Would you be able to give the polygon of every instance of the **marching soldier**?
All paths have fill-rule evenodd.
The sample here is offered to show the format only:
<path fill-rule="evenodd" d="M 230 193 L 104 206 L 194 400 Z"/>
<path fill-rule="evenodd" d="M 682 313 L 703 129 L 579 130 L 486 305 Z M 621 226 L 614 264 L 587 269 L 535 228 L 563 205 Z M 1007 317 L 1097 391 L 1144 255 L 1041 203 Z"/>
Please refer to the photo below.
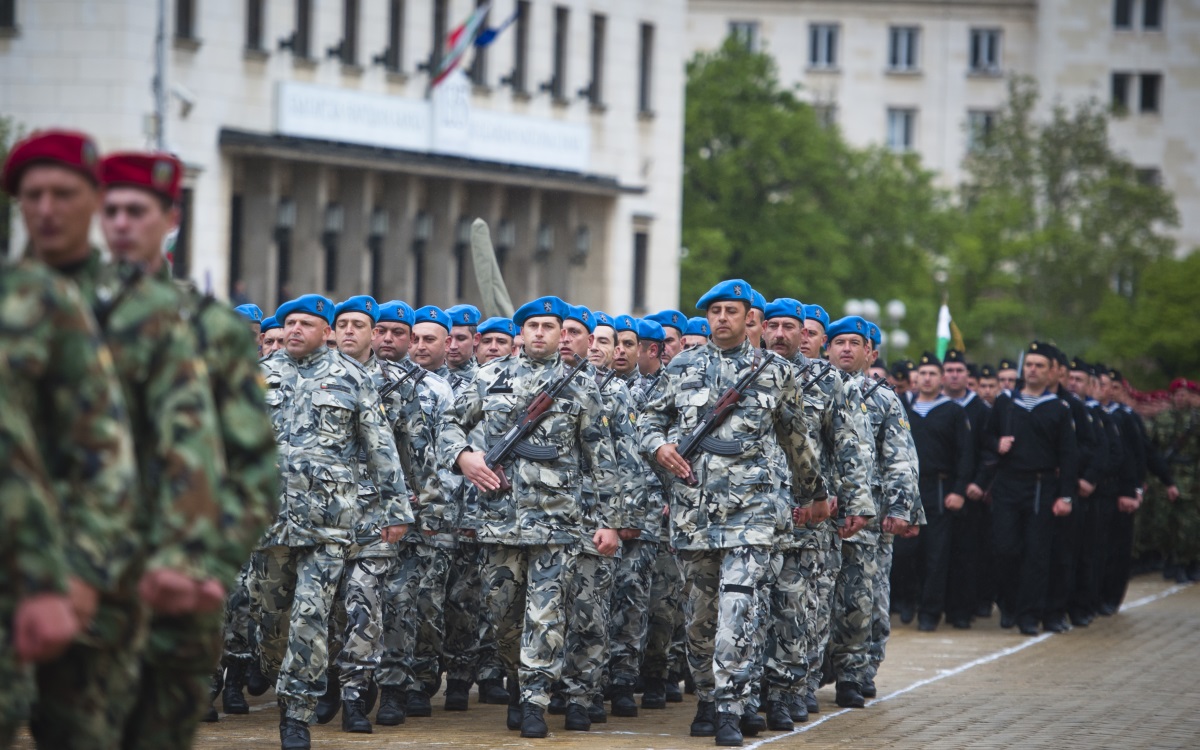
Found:
<path fill-rule="evenodd" d="M 274 315 L 263 319 L 261 326 L 261 330 L 259 342 L 259 357 L 261 358 L 269 356 L 283 347 L 283 332 L 282 325 L 278 323 Z"/>
<path fill-rule="evenodd" d="M 684 348 L 693 348 L 705 344 L 711 332 L 706 319 L 702 317 L 694 317 L 688 319 L 688 326 L 685 332 L 684 339 Z"/>
<path fill-rule="evenodd" d="M 476 351 L 477 362 L 479 366 L 498 358 L 512 353 L 512 343 L 516 333 L 515 326 L 509 318 L 493 317 L 482 322 L 477 329 L 480 339 Z"/>
<path fill-rule="evenodd" d="M 684 337 L 686 333 L 688 319 L 681 311 L 668 309 L 648 316 L 642 319 L 654 322 L 662 327 L 664 337 L 662 349 L 663 365 L 667 364 L 685 348 Z"/>

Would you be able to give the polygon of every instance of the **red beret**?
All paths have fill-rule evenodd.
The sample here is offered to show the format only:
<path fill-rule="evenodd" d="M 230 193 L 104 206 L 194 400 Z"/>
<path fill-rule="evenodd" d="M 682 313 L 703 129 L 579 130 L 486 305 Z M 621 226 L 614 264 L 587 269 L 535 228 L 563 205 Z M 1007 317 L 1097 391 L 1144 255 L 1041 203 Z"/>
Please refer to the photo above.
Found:
<path fill-rule="evenodd" d="M 94 183 L 98 183 L 99 151 L 91 137 L 81 132 L 61 130 L 46 130 L 36 132 L 13 146 L 4 165 L 2 179 L 4 190 L 11 195 L 16 195 L 19 189 L 20 179 L 25 168 L 38 163 L 47 163 L 61 166 L 77 171 Z"/>
<path fill-rule="evenodd" d="M 100 180 L 105 187 L 126 186 L 141 188 L 155 193 L 168 199 L 173 203 L 179 201 L 183 171 L 183 165 L 175 156 L 165 153 L 125 152 L 110 155 L 104 158 L 100 166 Z"/>
<path fill-rule="evenodd" d="M 1170 392 L 1174 393 L 1175 391 L 1189 387 L 1189 381 L 1183 377 L 1174 379 L 1170 384 L 1169 387 Z"/>

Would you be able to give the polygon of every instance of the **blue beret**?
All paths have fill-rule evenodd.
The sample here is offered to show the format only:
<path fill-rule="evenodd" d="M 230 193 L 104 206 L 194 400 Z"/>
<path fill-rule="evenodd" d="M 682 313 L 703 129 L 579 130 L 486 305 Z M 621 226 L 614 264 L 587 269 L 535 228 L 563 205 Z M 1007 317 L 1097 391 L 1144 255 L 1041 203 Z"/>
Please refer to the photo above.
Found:
<path fill-rule="evenodd" d="M 865 344 L 868 338 L 868 324 L 866 320 L 859 316 L 846 316 L 834 322 L 827 327 L 827 335 L 831 341 L 840 335 L 850 334 L 854 334 L 862 336 Z"/>
<path fill-rule="evenodd" d="M 788 317 L 794 318 L 802 323 L 806 320 L 805 311 L 805 306 L 797 300 L 792 298 L 777 298 L 766 306 L 764 318 L 768 320 L 773 318 Z"/>
<path fill-rule="evenodd" d="M 479 324 L 477 331 L 480 335 L 491 333 L 500 333 L 511 337 L 515 337 L 517 332 L 515 324 L 510 319 L 501 317 L 491 317 Z"/>
<path fill-rule="evenodd" d="M 593 311 L 593 316 L 596 326 L 602 326 L 614 327 L 613 317 L 602 311 Z"/>
<path fill-rule="evenodd" d="M 617 332 L 632 332 L 636 335 L 640 334 L 636 320 L 632 316 L 626 315 L 618 315 L 614 320 L 614 327 Z"/>
<path fill-rule="evenodd" d="M 705 318 L 701 317 L 693 317 L 689 319 L 685 335 L 697 335 L 706 337 L 711 336 L 711 329 Z"/>
<path fill-rule="evenodd" d="M 874 347 L 879 347 L 882 343 L 882 335 L 880 327 L 872 322 L 867 321 L 868 333 L 868 337 Z"/>
<path fill-rule="evenodd" d="M 378 323 L 380 314 L 379 306 L 373 298 L 367 295 L 359 295 L 347 299 L 336 306 L 334 316 L 335 319 L 345 313 L 355 312 L 364 314 L 371 318 L 373 323 Z"/>
<path fill-rule="evenodd" d="M 286 324 L 287 316 L 293 313 L 303 313 L 322 318 L 332 327 L 334 316 L 335 304 L 324 296 L 316 294 L 307 294 L 286 302 L 278 308 L 274 318 Z"/>
<path fill-rule="evenodd" d="M 732 279 L 718 283 L 697 301 L 696 308 L 704 312 L 713 302 L 724 301 L 745 301 L 748 305 L 752 303 L 754 291 L 748 282 L 738 279 Z"/>
<path fill-rule="evenodd" d="M 760 311 L 765 312 L 766 302 L 765 297 L 757 291 L 752 289 L 751 292 L 751 307 Z"/>
<path fill-rule="evenodd" d="M 394 300 L 379 306 L 379 318 L 377 322 L 382 322 L 403 323 L 412 326 L 415 322 L 415 314 L 411 306 L 405 302 L 398 300 Z"/>
<path fill-rule="evenodd" d="M 806 320 L 811 319 L 821 323 L 822 327 L 828 330 L 831 320 L 829 315 L 822 306 L 814 305 L 804 305 L 804 312 Z"/>
<path fill-rule="evenodd" d="M 587 307 L 576 305 L 568 305 L 568 313 L 565 320 L 574 320 L 582 324 L 588 330 L 589 334 L 594 332 L 596 321 L 591 311 Z"/>
<path fill-rule="evenodd" d="M 446 312 L 435 306 L 431 305 L 427 305 L 414 311 L 414 318 L 416 323 L 425 322 L 435 323 L 445 328 L 449 332 L 451 325 L 451 321 L 450 317 Z"/>
<path fill-rule="evenodd" d="M 556 317 L 561 321 L 567 318 L 569 311 L 569 305 L 556 296 L 545 296 L 526 303 L 517 309 L 513 316 L 513 321 L 518 327 L 522 327 L 529 318 L 543 316 L 549 316 Z"/>
<path fill-rule="evenodd" d="M 262 319 L 260 326 L 260 332 L 265 332 L 276 329 L 281 329 L 282 326 L 273 315 Z"/>
<path fill-rule="evenodd" d="M 472 305 L 466 304 L 451 306 L 446 311 L 451 320 L 453 326 L 478 326 L 482 318 L 482 314 L 479 309 Z"/>
<path fill-rule="evenodd" d="M 687 324 L 687 317 L 682 312 L 675 310 L 667 309 L 645 317 L 644 320 L 654 321 L 664 328 L 671 327 L 676 329 L 682 335 L 686 328 Z"/>
<path fill-rule="evenodd" d="M 662 326 L 656 321 L 649 318 L 644 318 L 638 322 L 638 335 L 640 340 L 655 342 L 661 342 L 665 341 L 665 332 Z"/>
<path fill-rule="evenodd" d="M 251 303 L 241 305 L 234 307 L 235 311 L 252 322 L 261 322 L 264 316 L 263 311 L 256 305 Z"/>

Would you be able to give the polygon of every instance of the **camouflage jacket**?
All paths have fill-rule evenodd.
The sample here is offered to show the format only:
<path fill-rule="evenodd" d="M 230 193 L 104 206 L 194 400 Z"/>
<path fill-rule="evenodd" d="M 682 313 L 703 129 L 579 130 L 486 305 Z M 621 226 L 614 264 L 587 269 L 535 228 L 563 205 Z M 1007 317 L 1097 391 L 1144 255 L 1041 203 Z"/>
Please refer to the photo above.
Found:
<path fill-rule="evenodd" d="M 308 546 L 328 543 L 349 545 L 355 541 L 355 524 L 360 518 L 357 479 L 360 447 L 366 450 L 366 464 L 379 494 L 380 522 L 386 526 L 412 524 L 413 517 L 394 439 L 374 383 L 364 367 L 339 352 L 323 347 L 297 360 L 283 350 L 277 351 L 262 363 L 267 385 L 266 401 L 271 413 L 281 465 L 282 487 L 279 513 L 267 532 L 262 546 Z"/>
<path fill-rule="evenodd" d="M 627 519 L 627 523 L 640 531 L 639 540 L 657 542 L 663 541 L 664 509 L 669 506 L 668 493 L 675 480 L 673 476 L 664 470 L 652 456 L 648 456 L 639 449 L 638 458 L 645 479 L 646 503 L 643 513 Z M 630 382 L 629 389 L 638 422 L 648 403 L 657 397 L 665 384 L 665 368 L 661 368 L 651 375 L 639 375 Z"/>
<path fill-rule="evenodd" d="M 114 593 L 142 546 L 130 534 L 136 507 L 136 471 L 131 434 L 123 396 L 111 356 L 78 289 L 41 264 L 28 260 L 0 268 L 0 361 L 8 375 L 3 389 L 8 400 L 30 410 L 29 418 L 36 435 L 41 462 L 49 478 L 70 572 L 106 597 Z"/>
<path fill-rule="evenodd" d="M 205 364 L 196 354 L 198 347 L 178 291 L 126 264 L 106 264 L 95 249 L 83 264 L 59 270 L 76 283 L 92 308 L 113 358 L 129 410 L 139 477 L 139 505 L 133 531 L 145 543 L 146 568 L 166 567 L 181 570 L 198 579 L 212 577 L 229 584 L 236 578 L 241 561 L 234 563 L 226 554 L 230 549 L 224 531 L 218 478 L 225 474 L 224 456 Z M 130 596 L 140 575 L 127 581 Z"/>
<path fill-rule="evenodd" d="M 666 368 L 666 383 L 659 396 L 649 403 L 639 422 L 642 451 L 653 457 L 659 448 L 694 429 L 703 414 L 763 356 L 771 362 L 743 396 L 733 414 L 712 434 L 715 438 L 740 444 L 740 454 L 728 456 L 701 451 L 691 462 L 699 486 L 691 487 L 676 481 L 672 489 L 671 540 L 676 549 L 715 549 L 742 546 L 772 546 L 777 533 L 792 533 L 791 506 L 805 506 L 828 495 L 800 412 L 786 405 L 800 400 L 800 389 L 791 365 L 774 354 L 764 354 L 746 341 L 730 350 L 721 350 L 711 343 L 681 352 Z"/>
<path fill-rule="evenodd" d="M 492 492 L 480 495 L 477 537 L 480 542 L 521 546 L 576 543 L 581 537 L 583 520 L 581 486 L 584 472 L 590 470 L 602 506 L 612 504 L 609 496 L 617 485 L 615 453 L 608 427 L 604 422 L 604 408 L 594 379 L 578 372 L 527 439 L 533 446 L 553 448 L 556 458 L 539 462 L 514 455 L 503 469 L 513 486 L 509 492 Z M 453 467 L 463 450 L 484 451 L 513 426 L 528 404 L 565 372 L 559 355 L 542 360 L 531 359 L 523 353 L 495 359 L 479 369 L 474 384 L 458 396 L 452 409 L 445 415 L 439 437 L 439 451 L 445 464 Z"/>
<path fill-rule="evenodd" d="M 221 552 L 222 560 L 236 572 L 247 558 L 277 511 L 279 480 L 275 442 L 253 338 L 241 317 L 225 304 L 208 295 L 204 295 L 190 282 L 175 282 L 187 306 L 200 354 L 205 362 L 223 448 L 226 470 L 220 484 L 221 531 L 227 545 Z M 165 264 L 159 280 L 170 281 Z"/>
<path fill-rule="evenodd" d="M 420 495 L 421 507 L 416 512 L 417 524 L 411 527 L 403 541 L 407 543 L 424 544 L 440 548 L 456 548 L 458 541 L 456 526 L 463 514 L 460 504 L 461 496 L 452 491 L 460 480 L 440 459 L 437 450 L 437 438 L 444 414 L 454 402 L 454 391 L 447 379 L 435 371 L 428 371 L 408 358 L 391 364 L 409 373 L 414 380 L 418 380 L 417 393 L 422 410 L 430 424 L 433 437 L 433 454 L 430 458 L 437 476 L 437 485 Z M 448 374 L 448 369 L 438 368 Z"/>
<path fill-rule="evenodd" d="M 595 555 L 600 554 L 593 542 L 594 531 L 603 528 L 617 529 L 630 528 L 630 519 L 643 513 L 646 500 L 644 477 L 638 449 L 634 409 L 628 389 L 624 383 L 615 377 L 609 378 L 589 363 L 583 371 L 596 381 L 602 403 L 602 424 L 606 425 L 615 453 L 616 484 L 610 491 L 598 492 L 590 465 L 586 466 L 582 481 L 583 523 L 581 531 L 582 552 Z M 608 504 L 604 505 L 601 498 L 608 498 Z"/>

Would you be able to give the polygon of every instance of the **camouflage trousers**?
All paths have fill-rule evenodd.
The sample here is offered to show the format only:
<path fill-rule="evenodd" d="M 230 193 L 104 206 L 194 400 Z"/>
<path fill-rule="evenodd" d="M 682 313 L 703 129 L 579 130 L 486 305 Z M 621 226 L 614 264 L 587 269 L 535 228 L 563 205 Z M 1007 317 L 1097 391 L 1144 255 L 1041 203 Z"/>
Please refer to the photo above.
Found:
<path fill-rule="evenodd" d="M 847 542 L 842 543 L 842 565 L 836 582 L 831 618 L 830 657 L 838 682 L 863 683 L 868 676 L 872 621 L 875 608 L 875 582 L 878 576 L 878 547 L 876 543 Z"/>
<path fill-rule="evenodd" d="M 571 582 L 577 555 L 574 549 L 563 545 L 541 545 L 521 547 L 484 543 L 485 562 L 482 575 L 482 588 L 488 627 L 494 632 L 500 658 L 507 672 L 518 672 L 522 702 L 529 702 L 544 707 L 548 706 L 551 688 L 562 676 L 567 625 L 566 593 Z"/>
<path fill-rule="evenodd" d="M 18 663 L 11 648 L 0 649 L 0 748 L 10 748 L 17 727 L 29 719 L 35 689 L 32 668 L 28 665 Z M 0 613 L 0 643 L 10 644 L 12 636 L 10 629 L 15 603 L 9 594 Z"/>
<path fill-rule="evenodd" d="M 651 582 L 649 614 L 642 670 L 642 675 L 666 679 L 671 671 L 679 669 L 672 661 L 672 652 L 680 631 L 685 626 L 685 612 L 687 599 L 685 582 L 677 555 L 665 544 L 658 545 Z"/>
<path fill-rule="evenodd" d="M 752 641 L 754 649 L 751 665 L 750 681 L 751 689 L 746 702 L 745 711 L 757 711 L 761 702 L 761 692 L 758 688 L 762 683 L 766 666 L 767 654 L 773 650 L 771 621 L 772 617 L 772 591 L 782 567 L 783 552 L 776 548 L 772 548 L 764 576 L 757 587 L 756 598 L 757 611 L 755 618 L 757 625 Z"/>
<path fill-rule="evenodd" d="M 820 550 L 805 548 L 797 548 L 780 552 L 778 567 L 770 593 L 770 642 L 765 661 L 765 675 L 768 685 L 768 700 L 779 701 L 805 690 L 809 664 L 808 648 L 810 637 L 808 629 L 815 624 L 818 594 L 817 580 L 822 557 Z"/>
<path fill-rule="evenodd" d="M 250 599 L 247 582 L 250 571 L 250 565 L 248 561 L 242 568 L 232 590 L 229 594 L 226 603 L 225 611 L 223 663 L 227 664 L 232 661 L 252 659 L 255 638 L 253 632 L 253 622 L 250 615 Z"/>
<path fill-rule="evenodd" d="M 398 556 L 391 559 L 385 579 L 384 596 L 382 605 L 383 621 L 383 648 L 380 664 L 375 673 L 376 681 L 380 686 L 394 687 L 404 690 L 417 689 L 408 668 L 408 658 L 414 652 L 417 635 L 417 624 L 415 614 L 419 588 L 423 575 L 423 566 L 429 560 L 418 552 L 425 545 L 402 541 L 398 546 Z"/>
<path fill-rule="evenodd" d="M 417 554 L 421 559 L 417 566 L 421 575 L 416 591 L 415 605 L 416 631 L 411 650 L 405 653 L 405 667 L 412 680 L 409 690 L 422 691 L 429 695 L 435 693 L 440 682 L 441 660 L 445 641 L 447 593 L 452 560 L 456 550 L 425 545 L 418 545 Z"/>
<path fill-rule="evenodd" d="M 749 697 L 760 615 L 758 590 L 770 563 L 771 552 L 767 547 L 745 547 L 711 550 L 680 550 L 679 559 L 684 578 L 690 583 L 687 616 L 687 656 L 699 700 L 715 701 L 717 711 L 741 714 Z"/>
<path fill-rule="evenodd" d="M 326 691 L 328 659 L 328 633 L 331 613 L 345 565 L 346 546 L 329 544 L 309 547 L 288 547 L 278 546 L 257 550 L 252 557 L 252 572 L 248 584 L 252 604 L 251 612 L 257 626 L 261 667 L 264 674 L 278 674 L 276 692 L 288 717 L 312 723 L 318 698 Z"/>
<path fill-rule="evenodd" d="M 870 642 L 868 650 L 869 664 L 867 671 L 868 678 L 873 681 L 885 656 L 886 644 L 890 634 L 890 600 L 891 586 L 890 581 L 894 546 L 892 534 L 881 534 L 878 550 L 878 563 L 874 594 L 874 608 L 871 621 Z"/>
<path fill-rule="evenodd" d="M 329 641 L 329 652 L 331 663 L 336 663 L 341 686 L 341 698 L 346 701 L 357 700 L 366 691 L 381 660 L 383 645 L 383 603 L 387 574 L 391 566 L 391 557 L 360 557 L 347 561 L 342 575 L 330 620 Z"/>
<path fill-rule="evenodd" d="M 470 682 L 475 679 L 477 666 L 483 659 L 496 663 L 495 644 L 485 645 L 480 640 L 482 617 L 481 578 L 482 550 L 480 545 L 472 540 L 460 540 L 451 560 L 447 589 L 445 616 L 445 636 L 443 654 L 443 664 L 448 680 Z"/>
<path fill-rule="evenodd" d="M 584 553 L 577 556 L 573 575 L 568 590 L 568 622 L 562 679 L 569 702 L 590 706 L 593 699 L 601 695 L 610 654 L 611 611 L 617 560 L 611 557 Z"/>
<path fill-rule="evenodd" d="M 617 561 L 611 610 L 609 672 L 611 684 L 631 687 L 636 683 L 642 662 L 649 625 L 652 582 L 659 546 L 656 542 L 635 539 L 622 542 L 622 555 Z"/>
<path fill-rule="evenodd" d="M 815 692 L 820 686 L 824 661 L 831 635 L 831 620 L 836 582 L 842 565 L 842 543 L 833 524 L 825 523 L 820 525 L 819 536 L 818 564 L 815 580 L 816 609 L 811 612 L 805 627 L 806 633 L 808 673 L 807 681 L 809 690 Z"/>

